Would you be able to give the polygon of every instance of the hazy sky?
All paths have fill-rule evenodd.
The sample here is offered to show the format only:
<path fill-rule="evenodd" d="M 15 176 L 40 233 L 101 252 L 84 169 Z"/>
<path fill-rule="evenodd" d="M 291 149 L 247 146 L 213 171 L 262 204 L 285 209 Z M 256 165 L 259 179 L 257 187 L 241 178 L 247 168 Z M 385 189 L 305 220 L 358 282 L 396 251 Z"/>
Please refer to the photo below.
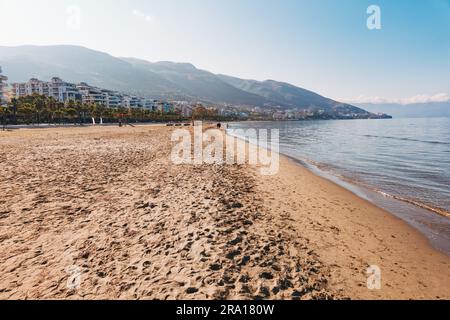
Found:
<path fill-rule="evenodd" d="M 379 100 L 412 101 L 433 99 L 444 100 L 450 97 L 450 0 L 217 0 L 0 0 L 0 9 L 2 28 L 0 32 L 0 45 L 25 45 L 75 44 L 110 53 L 115 56 L 137 57 L 153 61 L 167 60 L 192 63 L 199 67 L 213 72 L 260 80 L 271 79 L 289 82 L 334 98 L 350 101 Z M 368 30 L 367 25 L 367 7 L 374 4 L 381 8 L 381 30 Z M 76 23 L 78 7 L 80 12 L 80 24 Z"/>

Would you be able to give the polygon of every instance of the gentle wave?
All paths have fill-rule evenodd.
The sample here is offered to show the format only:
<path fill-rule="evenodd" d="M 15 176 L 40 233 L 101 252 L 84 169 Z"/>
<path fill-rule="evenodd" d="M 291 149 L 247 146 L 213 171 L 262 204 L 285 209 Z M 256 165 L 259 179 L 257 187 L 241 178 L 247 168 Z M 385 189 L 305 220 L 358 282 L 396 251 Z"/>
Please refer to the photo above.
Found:
<path fill-rule="evenodd" d="M 427 204 L 420 202 L 416 200 L 410 199 L 403 197 L 390 194 L 374 187 L 361 182 L 355 179 L 352 179 L 339 173 L 334 171 L 331 166 L 322 164 L 310 159 L 304 158 L 299 158 L 295 157 L 294 159 L 299 161 L 303 164 L 308 164 L 313 166 L 320 170 L 332 175 L 338 179 L 342 180 L 356 186 L 363 187 L 382 195 L 382 196 L 404 202 L 418 207 L 438 214 L 445 217 L 450 218 L 450 212 L 449 212 L 442 208 L 431 206 Z M 292 157 L 286 154 L 284 155 Z"/>
<path fill-rule="evenodd" d="M 422 203 L 409 199 L 403 198 L 398 196 L 390 195 L 386 194 L 388 197 L 391 197 L 397 200 L 414 205 L 421 208 L 438 214 L 445 217 L 450 218 L 450 212 L 445 211 L 444 209 L 438 208 L 433 207 L 426 204 Z M 385 194 L 385 193 L 378 191 L 380 193 Z"/>
<path fill-rule="evenodd" d="M 374 138 L 393 139 L 391 140 L 405 141 L 418 142 L 422 143 L 435 144 L 450 145 L 450 143 L 448 142 L 436 141 L 422 140 L 410 138 L 403 138 L 387 136 L 369 135 L 362 135 L 365 137 Z"/>

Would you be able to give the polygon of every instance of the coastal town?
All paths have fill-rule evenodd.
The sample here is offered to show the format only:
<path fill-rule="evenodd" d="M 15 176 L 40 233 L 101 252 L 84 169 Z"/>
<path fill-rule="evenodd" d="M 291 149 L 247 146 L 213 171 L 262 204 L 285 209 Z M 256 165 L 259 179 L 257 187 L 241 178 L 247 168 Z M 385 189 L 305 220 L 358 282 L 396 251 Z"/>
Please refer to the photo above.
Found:
<path fill-rule="evenodd" d="M 12 83 L 10 93 L 11 99 L 17 99 L 29 96 L 37 95 L 49 98 L 53 98 L 56 102 L 63 103 L 69 103 L 69 101 L 79 101 L 85 104 L 92 104 L 101 105 L 107 108 L 141 108 L 153 111 L 158 111 L 162 113 L 169 113 L 174 112 L 176 108 L 184 118 L 192 116 L 192 107 L 185 104 L 176 102 L 166 102 L 125 94 L 114 91 L 91 86 L 84 82 L 75 84 L 64 81 L 58 77 L 54 77 L 48 82 L 33 78 L 24 83 Z M 8 79 L 4 76 L 4 80 Z"/>
<path fill-rule="evenodd" d="M 156 121 L 183 121 L 193 119 L 231 121 L 244 121 L 248 120 L 265 121 L 325 120 L 340 119 L 382 119 L 391 117 L 383 114 L 357 113 L 350 109 L 344 104 L 331 113 L 324 109 L 314 106 L 288 108 L 276 105 L 270 106 L 233 105 L 225 104 L 209 104 L 203 101 L 188 100 L 184 101 L 155 99 L 151 97 L 139 96 L 113 90 L 92 86 L 84 82 L 72 83 L 55 76 L 48 81 L 32 78 L 25 82 L 14 82 L 8 85 L 8 77 L 2 74 L 0 66 L 0 89 L 3 121 L 11 122 L 16 125 L 19 118 L 16 114 L 38 114 L 40 108 L 37 104 L 45 102 L 55 106 L 50 108 L 59 116 L 53 114 L 50 118 L 59 118 L 63 122 L 77 121 L 81 123 L 86 122 L 88 118 L 95 119 L 96 113 L 102 121 L 116 121 L 120 118 L 126 118 L 131 121 L 139 122 Z M 22 123 L 33 123 L 41 121 L 44 117 L 22 116 Z M 18 112 L 21 108 L 25 112 Z"/>

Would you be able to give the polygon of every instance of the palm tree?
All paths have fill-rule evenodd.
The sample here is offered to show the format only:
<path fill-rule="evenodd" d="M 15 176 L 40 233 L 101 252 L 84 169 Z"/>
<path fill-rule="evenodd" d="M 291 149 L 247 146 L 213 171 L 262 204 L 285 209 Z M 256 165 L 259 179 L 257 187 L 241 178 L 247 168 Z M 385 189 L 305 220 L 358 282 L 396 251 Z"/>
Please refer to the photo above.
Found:
<path fill-rule="evenodd" d="M 34 123 L 34 119 L 35 119 L 34 115 L 36 115 L 36 111 L 37 112 L 35 104 L 29 103 L 28 102 L 23 104 L 19 110 L 22 114 L 23 113 L 27 123 Z M 30 120 L 31 118 L 31 122 Z"/>
<path fill-rule="evenodd" d="M 96 125 L 95 119 L 97 115 L 97 105 L 95 104 L 89 103 L 91 104 L 87 104 L 87 108 L 90 116 L 92 119 L 92 124 L 95 125 Z"/>
<path fill-rule="evenodd" d="M 55 115 L 58 119 L 58 121 L 61 125 L 61 119 L 62 121 L 65 115 L 65 107 L 64 103 L 60 102 L 57 102 L 56 105 Z"/>
<path fill-rule="evenodd" d="M 79 101 L 74 102 L 75 108 L 76 112 L 77 110 L 78 118 L 78 122 L 81 126 L 82 122 L 82 114 L 84 111 L 84 110 L 82 102 L 78 100 Z"/>
<path fill-rule="evenodd" d="M 9 108 L 6 106 L 1 106 L 0 104 L 0 113 L 2 121 L 2 130 L 4 131 L 6 130 L 6 126 L 7 122 L 6 120 L 7 116 L 10 112 Z"/>
<path fill-rule="evenodd" d="M 16 98 L 12 98 L 10 103 L 11 109 L 13 116 L 13 124 L 16 125 L 17 125 L 17 114 L 19 103 L 19 102 Z"/>
<path fill-rule="evenodd" d="M 80 108 L 82 116 L 82 122 L 83 124 L 86 123 L 86 115 L 89 114 L 90 114 L 90 106 L 88 104 L 84 104 L 80 101 L 77 101 L 77 104 Z"/>
<path fill-rule="evenodd" d="M 68 100 L 66 103 L 65 109 L 65 113 L 69 116 L 70 119 L 74 119 L 75 118 L 74 116 L 78 114 L 78 121 L 80 118 L 80 112 L 76 105 L 75 101 L 73 100 Z M 74 120 L 74 124 L 76 123 Z"/>
<path fill-rule="evenodd" d="M 41 121 L 41 115 L 42 113 L 45 109 L 46 104 L 43 96 L 35 96 L 34 99 L 34 103 L 36 112 L 36 116 L 37 124 L 39 125 Z"/>
<path fill-rule="evenodd" d="M 139 118 L 140 120 L 141 110 L 142 109 L 136 108 L 130 108 L 129 111 L 129 116 L 133 122 L 138 120 Z"/>
<path fill-rule="evenodd" d="M 77 109 L 69 107 L 66 107 L 64 110 L 64 114 L 65 114 L 70 118 L 68 119 L 72 119 L 74 124 L 76 124 L 77 123 L 76 118 L 77 115 L 79 115 L 79 113 Z M 80 118 L 78 117 L 77 117 L 78 119 Z"/>
<path fill-rule="evenodd" d="M 59 108 L 55 110 L 53 114 L 54 118 L 58 119 L 57 120 L 57 123 L 61 124 L 61 121 L 65 114 L 64 111 L 64 109 L 59 109 Z"/>
<path fill-rule="evenodd" d="M 102 126 L 103 122 L 103 118 L 106 114 L 107 116 L 107 108 L 102 104 L 96 104 L 96 107 L 97 113 L 100 119 L 100 123 Z"/>
<path fill-rule="evenodd" d="M 48 120 L 49 124 L 55 123 L 54 122 L 54 117 L 57 110 L 58 109 L 57 102 L 53 97 L 49 97 L 46 101 L 46 109 L 48 116 Z"/>

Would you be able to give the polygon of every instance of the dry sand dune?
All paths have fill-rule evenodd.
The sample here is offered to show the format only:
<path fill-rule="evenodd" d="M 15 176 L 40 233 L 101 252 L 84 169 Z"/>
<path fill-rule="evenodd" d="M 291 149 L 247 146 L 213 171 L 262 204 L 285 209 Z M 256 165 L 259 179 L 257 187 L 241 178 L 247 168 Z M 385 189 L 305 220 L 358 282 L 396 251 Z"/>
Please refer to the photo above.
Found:
<path fill-rule="evenodd" d="M 102 127 L 37 130 L 22 130 L 0 133 L 0 299 L 261 299 L 424 298 L 449 297 L 449 259 L 431 249 L 422 237 L 398 220 L 331 183 L 314 176 L 299 166 L 283 158 L 281 172 L 275 177 L 261 177 L 256 169 L 248 166 L 174 166 L 170 160 L 170 128 L 144 126 L 133 128 Z M 380 264 L 386 284 L 381 291 L 369 291 L 366 287 L 366 269 L 369 264 Z M 81 277 L 73 277 L 79 270 Z"/>

